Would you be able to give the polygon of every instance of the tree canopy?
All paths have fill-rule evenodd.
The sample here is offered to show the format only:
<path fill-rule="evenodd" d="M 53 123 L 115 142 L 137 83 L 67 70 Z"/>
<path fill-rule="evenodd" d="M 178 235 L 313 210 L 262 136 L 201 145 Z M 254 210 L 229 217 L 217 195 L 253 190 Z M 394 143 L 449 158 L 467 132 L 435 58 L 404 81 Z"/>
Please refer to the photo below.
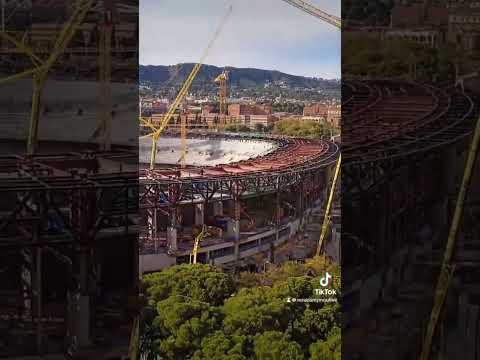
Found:
<path fill-rule="evenodd" d="M 186 264 L 171 267 L 161 272 L 147 275 L 142 279 L 143 290 L 149 300 L 142 326 L 142 348 L 147 359 L 153 359 L 157 356 L 163 359 L 224 360 L 242 360 L 253 359 L 264 360 L 338 359 L 340 348 L 338 328 L 340 324 L 338 303 L 317 303 L 287 302 L 287 298 L 312 298 L 320 277 L 327 270 L 335 277 L 333 288 L 340 290 L 338 266 L 322 258 L 316 258 L 303 263 L 290 262 L 280 266 L 272 266 L 263 273 L 245 273 L 235 277 L 214 266 L 201 264 L 192 265 Z"/>
<path fill-rule="evenodd" d="M 310 120 L 290 119 L 285 119 L 276 123 L 273 130 L 274 134 L 312 138 L 320 138 L 323 136 L 329 136 L 338 133 L 339 130 L 322 123 Z"/>

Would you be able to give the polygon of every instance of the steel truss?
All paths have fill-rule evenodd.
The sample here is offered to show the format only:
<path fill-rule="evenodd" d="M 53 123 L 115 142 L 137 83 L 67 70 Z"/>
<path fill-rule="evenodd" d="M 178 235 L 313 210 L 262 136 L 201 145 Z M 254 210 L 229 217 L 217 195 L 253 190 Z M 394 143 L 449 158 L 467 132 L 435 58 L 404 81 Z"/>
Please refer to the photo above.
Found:
<path fill-rule="evenodd" d="M 36 339 L 35 352 L 41 352 L 45 349 L 47 337 L 72 334 L 71 321 L 65 315 L 52 324 L 52 313 L 42 305 L 52 286 L 59 286 L 57 280 L 43 277 L 45 256 L 49 254 L 53 255 L 57 262 L 66 265 L 67 272 L 57 276 L 67 278 L 68 287 L 62 291 L 95 297 L 90 290 L 91 283 L 97 276 L 95 258 L 99 239 L 117 237 L 124 245 L 139 232 L 136 226 L 138 213 L 138 172 L 121 172 L 104 174 L 100 171 L 99 158 L 113 159 L 120 158 L 137 159 L 136 154 L 118 152 L 92 153 L 70 153 L 61 155 L 9 156 L 0 157 L 0 195 L 2 199 L 0 214 L 0 246 L 3 257 L 19 260 L 2 262 L 2 272 L 11 277 L 12 288 L 0 296 L 3 315 L 18 332 L 16 337 L 6 340 L 12 342 L 6 346 L 11 351 L 15 351 L 15 340 L 32 333 Z M 131 292 L 133 296 L 135 284 L 132 276 Z M 137 246 L 131 243 L 131 248 L 135 250 Z M 15 299 L 13 309 L 9 304 Z"/>
<path fill-rule="evenodd" d="M 157 238 L 156 217 L 156 210 L 167 217 L 171 226 L 178 224 L 180 206 L 201 202 L 205 205 L 215 201 L 232 200 L 234 205 L 234 213 L 230 214 L 234 219 L 239 220 L 242 203 L 248 198 L 271 194 L 275 196 L 276 226 L 279 226 L 279 207 L 282 200 L 282 193 L 291 192 L 299 195 L 297 199 L 297 212 L 301 213 L 319 197 L 327 184 L 330 168 L 337 160 L 339 148 L 336 144 L 324 141 L 320 142 L 299 141 L 286 138 L 261 136 L 257 138 L 276 142 L 278 147 L 273 153 L 244 162 L 214 167 L 196 167 L 184 169 L 174 168 L 145 169 L 140 171 L 140 210 L 148 217 L 146 226 L 142 231 L 140 249 L 147 252 L 151 244 L 166 246 L 165 240 Z M 302 149 L 302 144 L 309 146 L 315 144 L 320 151 L 314 151 L 313 155 L 300 158 L 304 160 L 293 163 L 288 162 L 301 156 L 295 152 Z M 225 135 L 197 134 L 198 137 L 225 137 Z M 230 136 L 228 137 L 249 141 L 254 139 L 241 136 Z M 271 164 L 270 168 L 259 166 L 267 163 Z M 242 170 L 239 174 L 236 170 Z M 287 163 L 282 162 L 287 159 Z"/>
<path fill-rule="evenodd" d="M 470 135 L 473 131 L 477 114 L 479 110 L 478 101 L 470 96 L 454 92 L 448 92 L 433 88 L 429 86 L 405 81 L 366 81 L 343 84 L 347 93 L 346 108 L 342 109 L 344 122 L 342 130 L 343 152 L 346 166 L 383 161 L 389 161 L 393 158 L 409 156 L 417 153 L 452 144 Z M 398 100 L 396 108 L 389 108 L 384 102 Z M 432 100 L 426 103 L 429 96 Z"/>

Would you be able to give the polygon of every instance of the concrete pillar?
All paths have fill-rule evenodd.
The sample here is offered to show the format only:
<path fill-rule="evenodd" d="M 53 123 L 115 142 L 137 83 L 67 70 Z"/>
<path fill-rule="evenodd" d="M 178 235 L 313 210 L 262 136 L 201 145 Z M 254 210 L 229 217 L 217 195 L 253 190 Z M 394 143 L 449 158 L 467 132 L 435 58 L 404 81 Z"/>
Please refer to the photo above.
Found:
<path fill-rule="evenodd" d="M 80 280 L 80 290 L 82 294 L 86 294 L 88 290 L 88 254 L 86 249 L 82 249 L 80 252 L 79 256 Z"/>
<path fill-rule="evenodd" d="M 72 290 L 68 295 L 68 322 L 67 337 L 68 335 L 71 350 L 75 351 L 77 348 L 86 347 L 90 345 L 90 300 L 89 296 L 83 296 L 76 290 Z"/>
<path fill-rule="evenodd" d="M 169 249 L 174 251 L 178 250 L 177 235 L 177 231 L 176 227 L 171 226 L 167 228 L 167 241 L 168 247 Z"/>
<path fill-rule="evenodd" d="M 239 250 L 240 228 L 241 204 L 239 198 L 232 199 L 233 205 L 233 211 L 231 211 L 230 217 L 227 221 L 227 241 L 235 241 L 235 246 L 234 253 L 237 260 L 239 257 Z"/>
<path fill-rule="evenodd" d="M 79 347 L 86 347 L 90 345 L 90 296 L 80 296 L 78 304 L 78 312 L 77 314 L 80 321 L 77 322 L 77 339 Z"/>
<path fill-rule="evenodd" d="M 42 316 L 42 306 L 43 308 L 42 299 L 42 292 L 43 288 L 42 279 L 42 248 L 38 247 L 36 250 L 36 254 L 35 285 L 35 313 L 37 321 L 37 350 L 41 354 L 43 346 L 42 347 L 43 332 L 41 320 Z"/>
<path fill-rule="evenodd" d="M 223 214 L 223 202 L 221 201 L 217 201 L 213 202 L 213 215 L 216 216 L 222 216 Z"/>
<path fill-rule="evenodd" d="M 170 213 L 170 225 L 167 229 L 167 246 L 170 250 L 174 251 L 178 250 L 177 226 L 179 213 L 177 208 L 173 208 Z"/>
<path fill-rule="evenodd" d="M 205 215 L 205 203 L 201 202 L 203 203 L 200 203 L 194 204 L 195 216 L 195 225 L 203 226 L 204 225 Z"/>
<path fill-rule="evenodd" d="M 297 208 L 298 214 L 299 216 L 303 216 L 303 182 L 299 191 L 297 198 Z"/>
<path fill-rule="evenodd" d="M 89 262 L 89 254 L 87 249 L 82 249 L 79 254 L 79 265 L 80 269 L 79 278 L 79 292 L 77 300 L 75 316 L 77 317 L 77 321 L 75 321 L 75 335 L 77 339 L 77 345 L 80 347 L 85 347 L 90 345 L 90 297 L 88 292 L 89 288 L 89 270 L 88 266 Z"/>
<path fill-rule="evenodd" d="M 240 237 L 240 221 L 235 219 L 228 219 L 227 224 L 227 240 L 233 241 L 237 241 Z"/>
<path fill-rule="evenodd" d="M 147 211 L 147 219 L 149 230 L 149 235 L 153 238 L 155 238 L 157 235 L 157 209 L 151 209 Z"/>
<path fill-rule="evenodd" d="M 33 261 L 32 257 L 29 252 L 23 250 L 21 251 L 22 263 L 22 268 L 21 272 L 22 286 L 23 294 L 29 294 L 32 284 L 32 273 Z M 24 315 L 28 316 L 32 314 L 32 299 L 29 297 L 23 299 L 24 311 L 25 311 Z"/>

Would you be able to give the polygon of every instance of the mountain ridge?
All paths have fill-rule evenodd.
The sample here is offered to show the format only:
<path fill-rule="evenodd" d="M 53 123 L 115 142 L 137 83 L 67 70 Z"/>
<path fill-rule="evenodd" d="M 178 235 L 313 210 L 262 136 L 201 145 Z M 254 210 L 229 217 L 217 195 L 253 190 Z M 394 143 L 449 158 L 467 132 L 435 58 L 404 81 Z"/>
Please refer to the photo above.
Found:
<path fill-rule="evenodd" d="M 215 78 L 225 69 L 229 71 L 229 84 L 233 87 L 253 87 L 275 82 L 285 84 L 292 87 L 314 88 L 335 87 L 340 87 L 340 79 L 326 79 L 300 76 L 288 74 L 277 70 L 269 70 L 254 68 L 221 67 L 204 64 L 200 70 L 192 85 L 211 84 Z M 139 79 L 141 84 L 148 85 L 163 86 L 168 85 L 175 86 L 184 82 L 195 65 L 194 63 L 183 63 L 174 65 L 140 65 L 139 72 Z"/>

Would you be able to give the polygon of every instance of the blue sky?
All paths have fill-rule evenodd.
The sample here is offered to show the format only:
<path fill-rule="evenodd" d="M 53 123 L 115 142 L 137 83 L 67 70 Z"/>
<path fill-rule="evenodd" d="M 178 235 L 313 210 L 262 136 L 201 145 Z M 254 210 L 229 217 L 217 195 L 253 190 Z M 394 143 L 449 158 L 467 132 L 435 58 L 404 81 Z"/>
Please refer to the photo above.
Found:
<path fill-rule="evenodd" d="M 282 71 L 290 74 L 328 78 L 340 78 L 340 46 L 341 34 L 339 30 L 310 15 L 303 12 L 280 0 L 141 0 L 140 5 L 140 63 L 144 65 L 168 65 L 183 62 L 197 62 L 214 33 L 229 4 L 233 4 L 233 12 L 205 62 L 209 64 L 220 66 L 249 67 Z M 310 3 L 331 14 L 340 16 L 340 0 L 309 0 Z"/>

